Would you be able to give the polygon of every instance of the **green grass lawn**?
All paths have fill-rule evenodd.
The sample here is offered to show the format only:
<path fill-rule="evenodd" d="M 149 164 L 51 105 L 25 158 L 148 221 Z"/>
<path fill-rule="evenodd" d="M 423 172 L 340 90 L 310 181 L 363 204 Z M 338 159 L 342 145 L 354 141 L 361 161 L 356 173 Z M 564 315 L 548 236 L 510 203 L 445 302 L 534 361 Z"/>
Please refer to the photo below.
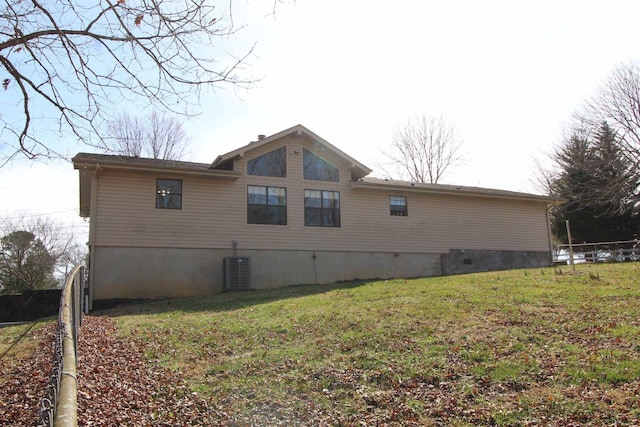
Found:
<path fill-rule="evenodd" d="M 18 359 L 30 356 L 34 350 L 48 336 L 40 334 L 40 329 L 50 321 L 44 320 L 17 323 L 16 325 L 7 324 L 7 326 L 0 328 L 0 360 L 5 359 Z"/>
<path fill-rule="evenodd" d="M 639 424 L 640 414 L 640 263 L 578 266 L 575 276 L 568 267 L 511 271 L 408 280 L 388 280 L 224 294 L 204 298 L 166 300 L 121 307 L 97 314 L 115 317 L 120 333 L 141 345 L 150 362 L 178 371 L 193 391 L 210 400 L 217 409 L 231 415 L 237 425 L 260 425 L 274 419 L 289 425 L 566 425 Z"/>

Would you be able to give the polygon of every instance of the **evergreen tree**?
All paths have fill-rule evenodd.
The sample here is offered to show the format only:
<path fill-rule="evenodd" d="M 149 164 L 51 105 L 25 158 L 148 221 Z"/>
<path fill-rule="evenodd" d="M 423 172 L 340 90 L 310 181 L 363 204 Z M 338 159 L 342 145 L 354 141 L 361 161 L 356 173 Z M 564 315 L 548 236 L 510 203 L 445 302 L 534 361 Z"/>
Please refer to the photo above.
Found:
<path fill-rule="evenodd" d="M 640 216 L 634 202 L 634 196 L 637 185 L 637 175 L 630 161 L 621 153 L 615 133 L 606 123 L 602 123 L 592 137 L 584 132 L 575 131 L 565 143 L 556 151 L 554 158 L 558 171 L 557 175 L 551 179 L 550 191 L 552 195 L 567 200 L 552 212 L 552 227 L 556 236 L 562 240 L 567 240 L 565 220 L 570 220 L 573 242 L 597 242 L 633 239 L 639 231 Z"/>
<path fill-rule="evenodd" d="M 636 200 L 637 188 L 640 176 L 631 159 L 622 151 L 616 132 L 604 121 L 595 135 L 595 154 L 598 167 L 593 172 L 597 181 L 602 184 L 598 187 L 597 196 L 600 201 L 603 215 L 612 214 L 632 214 L 636 206 Z"/>
<path fill-rule="evenodd" d="M 0 239 L 0 279 L 6 292 L 52 288 L 57 284 L 53 275 L 56 260 L 45 247 L 41 240 L 29 231 L 13 231 Z"/>

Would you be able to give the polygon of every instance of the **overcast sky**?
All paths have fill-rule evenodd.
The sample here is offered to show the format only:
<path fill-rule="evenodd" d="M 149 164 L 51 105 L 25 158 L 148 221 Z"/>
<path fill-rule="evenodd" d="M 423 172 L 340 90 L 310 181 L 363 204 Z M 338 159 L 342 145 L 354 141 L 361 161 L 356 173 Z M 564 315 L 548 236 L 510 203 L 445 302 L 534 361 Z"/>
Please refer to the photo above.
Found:
<path fill-rule="evenodd" d="M 300 123 L 369 167 L 375 169 L 382 149 L 387 146 L 396 127 L 412 115 L 424 113 L 440 116 L 455 124 L 464 137 L 466 164 L 447 174 L 441 182 L 538 193 L 532 182 L 535 159 L 541 159 L 560 138 L 571 113 L 602 83 L 617 64 L 640 59 L 640 3 L 636 0 L 584 1 L 421 1 L 299 0 L 279 5 L 275 18 L 268 15 L 263 1 L 236 2 L 235 22 L 248 24 L 239 34 L 225 41 L 224 49 L 240 55 L 256 41 L 255 54 L 249 59 L 246 74 L 260 80 L 251 91 L 219 90 L 202 95 L 202 114 L 184 124 L 193 141 L 191 160 L 207 162 L 256 138 L 258 134 L 270 135 Z M 46 214 L 83 234 L 88 227 L 78 217 L 78 178 L 70 163 L 35 164 L 22 161 L 0 168 L 0 217 Z M 78 146 L 70 136 L 67 152 L 92 151 L 86 147 Z M 143 106 L 132 106 L 133 113 Z"/>

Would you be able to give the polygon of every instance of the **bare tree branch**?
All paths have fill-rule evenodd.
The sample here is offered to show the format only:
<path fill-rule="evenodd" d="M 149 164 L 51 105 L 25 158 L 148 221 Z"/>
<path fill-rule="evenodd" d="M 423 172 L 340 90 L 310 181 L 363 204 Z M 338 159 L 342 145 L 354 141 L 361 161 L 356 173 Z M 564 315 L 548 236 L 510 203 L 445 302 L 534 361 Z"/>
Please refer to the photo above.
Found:
<path fill-rule="evenodd" d="M 609 77 L 606 81 L 587 102 L 583 111 L 577 115 L 582 119 L 588 122 L 595 128 L 605 121 L 615 130 L 623 153 L 629 160 L 633 161 L 636 167 L 640 169 L 640 62 L 636 61 L 620 65 Z"/>
<path fill-rule="evenodd" d="M 438 183 L 450 167 L 462 163 L 463 157 L 461 153 L 462 147 L 462 140 L 457 129 L 442 117 L 434 117 L 424 114 L 409 119 L 397 128 L 392 140 L 390 150 L 382 153 L 401 178 L 421 183 Z M 388 167 L 381 165 L 382 169 L 388 172 Z"/>
<path fill-rule="evenodd" d="M 252 53 L 253 48 L 238 58 L 215 49 L 237 31 L 231 19 L 231 4 L 226 11 L 217 9 L 206 0 L 87 0 L 80 2 L 72 0 L 6 0 L 0 10 L 0 78 L 5 106 L 0 114 L 0 166 L 19 154 L 31 159 L 59 155 L 51 145 L 51 125 L 55 124 L 59 135 L 66 135 L 70 131 L 76 141 L 100 146 L 102 126 L 110 118 L 113 109 L 125 102 L 145 100 L 146 104 L 178 114 L 192 114 L 197 107 L 201 87 L 250 87 L 253 81 L 241 76 L 242 66 Z"/>
<path fill-rule="evenodd" d="M 107 138 L 103 139 L 102 149 L 109 153 L 135 157 L 144 157 L 156 159 L 175 160 L 181 160 L 186 155 L 190 140 L 180 121 L 172 117 L 154 110 L 149 115 L 142 119 L 123 112 L 108 124 Z"/>

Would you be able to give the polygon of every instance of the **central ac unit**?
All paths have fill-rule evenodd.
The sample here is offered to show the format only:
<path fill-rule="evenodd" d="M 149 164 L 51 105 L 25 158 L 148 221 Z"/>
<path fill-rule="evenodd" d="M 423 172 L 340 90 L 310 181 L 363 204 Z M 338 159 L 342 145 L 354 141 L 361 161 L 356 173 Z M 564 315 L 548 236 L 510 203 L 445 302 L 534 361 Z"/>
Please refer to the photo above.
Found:
<path fill-rule="evenodd" d="M 251 274 L 250 257 L 225 257 L 223 261 L 224 289 L 226 291 L 243 290 L 251 290 Z"/>

